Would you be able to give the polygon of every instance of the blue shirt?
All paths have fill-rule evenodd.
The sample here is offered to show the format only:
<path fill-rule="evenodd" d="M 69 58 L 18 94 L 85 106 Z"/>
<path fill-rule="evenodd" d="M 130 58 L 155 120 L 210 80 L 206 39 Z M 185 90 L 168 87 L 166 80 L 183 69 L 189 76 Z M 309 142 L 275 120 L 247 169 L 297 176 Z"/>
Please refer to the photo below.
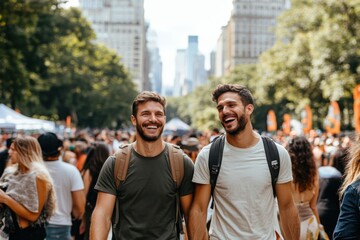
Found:
<path fill-rule="evenodd" d="M 333 238 L 334 240 L 338 239 L 345 240 L 360 239 L 360 179 L 355 181 L 355 182 L 348 186 L 344 193 L 339 216 L 334 232 Z"/>

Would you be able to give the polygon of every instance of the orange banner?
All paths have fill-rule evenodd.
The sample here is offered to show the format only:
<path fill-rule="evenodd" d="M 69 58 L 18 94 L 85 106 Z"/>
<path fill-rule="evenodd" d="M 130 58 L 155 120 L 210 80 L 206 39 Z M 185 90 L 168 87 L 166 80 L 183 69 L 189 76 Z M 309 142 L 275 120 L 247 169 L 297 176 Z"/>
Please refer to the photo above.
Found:
<path fill-rule="evenodd" d="M 354 106 L 354 121 L 355 131 L 356 133 L 360 133 L 360 84 L 357 84 L 353 90 Z"/>
<path fill-rule="evenodd" d="M 328 114 L 325 120 L 325 128 L 327 133 L 334 134 L 339 134 L 340 132 L 341 123 L 340 122 L 341 119 L 340 114 L 340 109 L 338 103 L 335 101 L 331 101 L 331 103 L 329 107 Z"/>
<path fill-rule="evenodd" d="M 283 117 L 283 122 L 282 127 L 284 134 L 289 135 L 290 135 L 291 129 L 291 118 L 290 114 L 284 114 Z"/>
<path fill-rule="evenodd" d="M 303 128 L 304 135 L 305 134 L 309 134 L 311 129 L 312 129 L 312 113 L 311 109 L 309 105 L 306 105 L 301 113 L 301 121 Z"/>
<path fill-rule="evenodd" d="M 66 127 L 70 128 L 71 126 L 71 117 L 69 114 L 66 118 Z"/>
<path fill-rule="evenodd" d="M 275 131 L 277 130 L 277 126 L 276 117 L 274 110 L 269 110 L 267 116 L 267 131 L 270 132 Z"/>

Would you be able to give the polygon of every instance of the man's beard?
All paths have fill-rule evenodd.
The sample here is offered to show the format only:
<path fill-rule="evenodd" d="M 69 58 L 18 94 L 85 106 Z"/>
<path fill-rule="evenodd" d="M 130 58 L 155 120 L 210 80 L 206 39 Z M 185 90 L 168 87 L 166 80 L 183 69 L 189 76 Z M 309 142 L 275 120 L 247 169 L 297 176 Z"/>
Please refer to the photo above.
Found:
<path fill-rule="evenodd" d="M 159 135 L 155 136 L 150 136 L 146 135 L 141 127 L 138 123 L 137 121 L 136 128 L 136 129 L 142 139 L 148 142 L 153 142 L 159 139 L 160 138 L 163 131 L 164 126 L 161 127 Z"/>
<path fill-rule="evenodd" d="M 248 121 L 245 116 L 245 114 L 242 114 L 238 119 L 238 124 L 235 129 L 231 130 L 226 130 L 225 126 L 222 121 L 221 123 L 223 126 L 226 132 L 227 133 L 234 136 L 238 134 L 244 130 L 248 122 Z"/>

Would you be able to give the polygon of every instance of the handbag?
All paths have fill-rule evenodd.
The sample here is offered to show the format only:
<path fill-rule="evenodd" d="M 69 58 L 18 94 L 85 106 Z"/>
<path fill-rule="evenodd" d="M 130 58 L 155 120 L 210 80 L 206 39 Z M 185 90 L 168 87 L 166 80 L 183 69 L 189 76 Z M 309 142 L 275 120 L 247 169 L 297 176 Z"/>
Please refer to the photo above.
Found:
<path fill-rule="evenodd" d="M 25 228 L 20 228 L 17 221 L 16 214 L 11 210 L 10 209 L 12 217 L 15 229 L 14 231 L 10 231 L 9 236 L 9 240 L 44 240 L 46 236 L 46 232 L 45 225 L 43 224 L 41 225 L 37 224 L 33 226 L 29 226 Z"/>

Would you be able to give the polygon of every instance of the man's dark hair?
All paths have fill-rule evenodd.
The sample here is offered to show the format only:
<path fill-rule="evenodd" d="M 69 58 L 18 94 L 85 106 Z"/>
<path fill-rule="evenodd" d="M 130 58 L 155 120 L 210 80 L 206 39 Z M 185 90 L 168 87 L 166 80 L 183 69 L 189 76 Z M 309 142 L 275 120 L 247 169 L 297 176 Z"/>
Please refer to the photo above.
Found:
<path fill-rule="evenodd" d="M 132 107 L 132 115 L 135 116 L 136 116 L 138 108 L 139 105 L 150 101 L 157 102 L 161 104 L 163 106 L 164 112 L 165 114 L 166 103 L 166 99 L 158 94 L 154 92 L 146 91 L 144 91 L 139 94 L 136 97 L 133 102 Z"/>
<path fill-rule="evenodd" d="M 212 100 L 217 103 L 218 102 L 218 98 L 223 94 L 227 92 L 232 92 L 236 93 L 240 96 L 242 104 L 246 107 L 249 103 L 250 104 L 254 105 L 254 102 L 253 97 L 250 91 L 245 87 L 241 85 L 237 84 L 219 84 L 212 93 Z"/>

